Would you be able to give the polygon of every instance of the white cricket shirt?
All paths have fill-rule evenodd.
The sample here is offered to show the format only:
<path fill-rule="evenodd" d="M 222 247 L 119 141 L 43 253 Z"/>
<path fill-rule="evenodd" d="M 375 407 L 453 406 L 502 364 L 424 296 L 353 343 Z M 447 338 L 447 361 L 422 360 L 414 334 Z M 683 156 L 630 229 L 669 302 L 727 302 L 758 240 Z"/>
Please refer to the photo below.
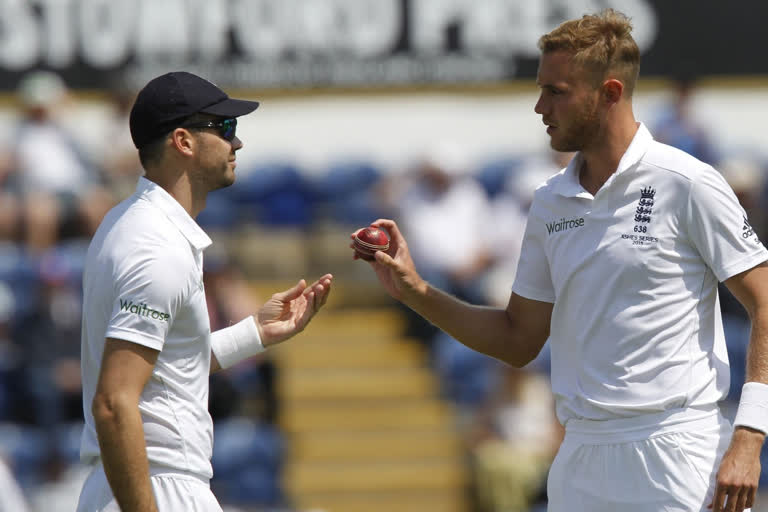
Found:
<path fill-rule="evenodd" d="M 81 446 L 81 457 L 86 463 L 100 455 L 91 407 L 97 384 L 105 338 L 115 338 L 143 345 L 159 351 L 158 359 L 139 403 L 150 464 L 196 474 L 204 478 L 211 478 L 212 421 L 207 409 L 210 362 L 210 325 L 203 284 L 203 251 L 212 241 L 173 197 L 153 182 L 140 177 L 136 192 L 108 213 L 94 236 L 87 254 L 84 279 L 84 300 L 81 350 L 85 425 Z"/>
<path fill-rule="evenodd" d="M 529 216 L 513 292 L 527 298 L 554 303 L 550 332 L 552 384 L 559 421 L 565 424 L 571 418 L 598 420 L 613 419 L 683 407 L 715 404 L 727 394 L 730 375 L 717 293 L 717 283 L 768 260 L 768 253 L 752 230 L 732 190 L 716 170 L 683 152 L 655 141 L 642 123 L 616 171 L 593 197 L 579 183 L 578 174 L 583 160 L 578 153 L 569 166 L 537 189 Z"/>

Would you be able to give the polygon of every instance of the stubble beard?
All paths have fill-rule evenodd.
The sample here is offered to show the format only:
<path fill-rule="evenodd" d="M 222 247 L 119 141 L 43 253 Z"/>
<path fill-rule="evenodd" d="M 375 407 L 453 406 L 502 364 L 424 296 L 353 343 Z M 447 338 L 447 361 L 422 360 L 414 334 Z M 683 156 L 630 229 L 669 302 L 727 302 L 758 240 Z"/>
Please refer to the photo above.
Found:
<path fill-rule="evenodd" d="M 230 168 L 228 160 L 219 169 L 211 169 L 209 177 L 217 179 L 211 179 L 211 190 L 216 190 L 229 187 L 235 183 L 235 173 Z"/>
<path fill-rule="evenodd" d="M 198 166 L 191 175 L 192 181 L 198 185 L 195 187 L 202 191 L 206 194 L 216 190 L 226 188 L 234 184 L 235 180 L 235 176 L 229 165 L 228 161 L 216 164 L 209 163 L 205 165 Z"/>
<path fill-rule="evenodd" d="M 588 147 L 590 147 L 599 136 L 602 128 L 602 123 L 598 115 L 596 102 L 591 102 L 576 115 L 567 127 L 559 127 L 566 129 L 558 140 L 554 136 L 550 140 L 550 145 L 555 151 L 564 152 L 572 152 L 581 151 Z"/>
<path fill-rule="evenodd" d="M 234 170 L 230 168 L 230 158 L 233 156 L 229 153 L 226 158 L 222 157 L 219 161 L 219 156 L 220 150 L 206 142 L 201 145 L 201 153 L 210 155 L 211 156 L 216 155 L 217 162 L 199 160 L 199 167 L 197 173 L 197 180 L 202 183 L 208 192 L 228 187 L 234 184 L 235 180 Z"/>

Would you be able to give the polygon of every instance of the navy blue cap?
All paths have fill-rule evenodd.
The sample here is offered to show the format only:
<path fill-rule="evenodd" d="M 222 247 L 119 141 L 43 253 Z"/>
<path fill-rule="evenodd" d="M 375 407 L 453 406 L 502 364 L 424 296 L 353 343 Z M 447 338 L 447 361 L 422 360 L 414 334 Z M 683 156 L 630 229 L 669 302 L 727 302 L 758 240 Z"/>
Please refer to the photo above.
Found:
<path fill-rule="evenodd" d="M 166 134 L 178 126 L 181 121 L 190 116 L 199 113 L 209 114 L 229 118 L 234 118 L 250 113 L 259 106 L 258 102 L 230 98 L 227 94 L 214 84 L 192 73 L 178 71 L 164 74 L 151 80 L 138 94 L 131 111 L 129 123 L 131 135 L 135 146 L 139 148 Z"/>

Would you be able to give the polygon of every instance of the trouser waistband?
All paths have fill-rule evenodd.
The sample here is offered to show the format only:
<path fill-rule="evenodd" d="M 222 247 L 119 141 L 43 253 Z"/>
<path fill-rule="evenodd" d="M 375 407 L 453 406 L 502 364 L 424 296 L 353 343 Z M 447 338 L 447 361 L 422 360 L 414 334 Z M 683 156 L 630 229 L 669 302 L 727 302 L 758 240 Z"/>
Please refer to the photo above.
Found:
<path fill-rule="evenodd" d="M 150 477 L 159 476 L 165 476 L 173 478 L 177 478 L 198 481 L 210 487 L 210 479 L 192 472 L 170 467 L 150 464 L 149 469 L 149 473 Z M 103 465 L 100 457 L 96 457 L 90 461 L 90 463 L 94 469 L 101 469 L 103 472 Z"/>
<path fill-rule="evenodd" d="M 672 432 L 689 431 L 694 431 L 722 426 L 724 420 L 717 405 L 708 406 L 684 408 L 626 418 L 596 421 L 592 420 L 570 419 L 565 424 L 566 438 L 587 444 L 608 444 L 620 442 L 630 442 Z"/>

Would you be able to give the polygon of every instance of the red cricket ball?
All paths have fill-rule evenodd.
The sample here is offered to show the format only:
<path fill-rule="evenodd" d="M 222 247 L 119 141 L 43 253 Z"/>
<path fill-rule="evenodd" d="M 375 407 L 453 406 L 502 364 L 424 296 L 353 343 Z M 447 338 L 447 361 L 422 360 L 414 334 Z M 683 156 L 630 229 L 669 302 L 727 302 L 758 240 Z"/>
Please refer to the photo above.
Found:
<path fill-rule="evenodd" d="M 359 231 L 354 237 L 353 244 L 354 248 L 358 256 L 363 259 L 370 261 L 374 259 L 374 252 L 381 250 L 386 251 L 389 247 L 389 239 L 387 234 L 383 229 L 374 227 L 368 227 Z"/>

